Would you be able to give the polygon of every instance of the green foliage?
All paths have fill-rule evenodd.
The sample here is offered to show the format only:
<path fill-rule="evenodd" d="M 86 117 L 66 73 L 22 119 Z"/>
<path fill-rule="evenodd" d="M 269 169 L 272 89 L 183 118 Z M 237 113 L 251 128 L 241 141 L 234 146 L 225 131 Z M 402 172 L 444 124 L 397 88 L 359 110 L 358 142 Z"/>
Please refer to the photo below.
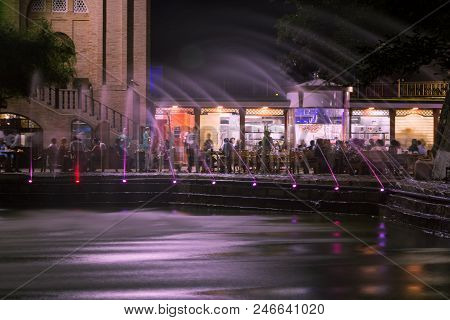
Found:
<path fill-rule="evenodd" d="M 426 15 L 447 2 L 446 0 L 424 1 L 412 0 L 287 0 L 294 8 L 292 13 L 281 18 L 277 25 L 279 41 L 289 48 L 287 54 L 282 58 L 284 67 L 293 78 L 299 81 L 310 78 L 313 71 L 320 70 L 321 77 L 345 83 L 358 81 L 367 82 L 380 77 L 404 77 L 426 65 L 433 65 L 442 71 L 449 70 L 449 56 L 450 4 L 435 12 L 427 18 L 423 19 Z M 420 20 L 415 26 L 400 36 L 395 36 Z"/>
<path fill-rule="evenodd" d="M 33 86 L 40 85 L 49 85 L 64 86 L 72 79 L 75 73 L 75 49 L 72 41 L 65 35 L 53 32 L 49 24 L 44 20 L 24 31 L 17 30 L 13 27 L 4 25 L 0 27 L 0 71 L 0 99 L 3 104 L 6 99 L 13 97 L 25 97 L 30 95 L 30 91 Z"/>
<path fill-rule="evenodd" d="M 416 33 L 415 34 L 402 37 L 389 43 L 380 42 L 379 46 L 381 49 L 368 57 L 358 65 L 359 80 L 363 82 L 369 82 L 380 77 L 389 76 L 392 78 L 403 78 L 417 71 L 423 66 L 435 66 L 436 71 L 441 71 L 443 75 L 450 69 L 450 56 L 449 43 L 442 37 L 438 35 L 431 35 Z M 368 55 L 373 49 L 369 47 L 365 49 Z"/>

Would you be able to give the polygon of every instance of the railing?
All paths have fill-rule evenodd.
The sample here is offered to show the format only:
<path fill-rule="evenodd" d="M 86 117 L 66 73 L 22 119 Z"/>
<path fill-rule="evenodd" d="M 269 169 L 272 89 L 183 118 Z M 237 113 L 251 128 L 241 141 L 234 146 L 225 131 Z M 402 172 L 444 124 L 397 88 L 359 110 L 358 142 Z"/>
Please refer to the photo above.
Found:
<path fill-rule="evenodd" d="M 82 90 L 72 89 L 44 88 L 38 88 L 35 93 L 34 98 L 42 102 L 55 109 L 68 110 L 73 110 L 84 113 L 98 121 L 105 121 L 109 122 L 110 128 L 121 133 L 125 127 L 130 131 L 133 140 L 137 139 L 139 134 L 139 124 L 125 115 L 106 105 L 97 100 L 89 94 Z"/>
<path fill-rule="evenodd" d="M 375 98 L 444 98 L 449 90 L 449 82 L 441 81 L 415 82 L 406 82 L 398 81 L 395 83 L 373 83 L 366 86 L 356 86 L 352 95 L 352 98 L 360 99 Z"/>

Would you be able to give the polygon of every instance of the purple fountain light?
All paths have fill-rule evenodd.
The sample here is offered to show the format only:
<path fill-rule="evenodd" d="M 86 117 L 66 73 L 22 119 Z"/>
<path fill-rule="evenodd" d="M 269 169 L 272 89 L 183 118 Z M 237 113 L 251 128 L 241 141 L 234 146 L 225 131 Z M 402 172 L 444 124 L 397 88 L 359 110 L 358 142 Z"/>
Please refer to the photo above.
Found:
<path fill-rule="evenodd" d="M 375 172 L 370 162 L 363 154 L 358 147 L 358 146 L 355 145 L 355 148 L 361 157 L 366 163 L 373 175 L 378 182 L 381 188 L 380 187 L 380 192 L 384 192 L 385 190 L 385 188 L 383 184 L 378 176 Z"/>
<path fill-rule="evenodd" d="M 206 162 L 206 161 L 207 160 L 203 159 L 204 166 L 207 170 L 211 176 L 212 180 L 212 185 L 215 185 L 216 183 L 215 178 L 214 180 L 214 176 L 210 168 Z"/>
<path fill-rule="evenodd" d="M 338 181 L 331 167 L 320 146 L 318 145 L 320 144 L 316 144 L 317 147 L 322 155 L 325 162 L 326 163 L 330 173 L 332 176 L 335 182 L 335 186 L 334 189 L 335 191 L 339 191 L 340 188 L 339 185 Z"/>

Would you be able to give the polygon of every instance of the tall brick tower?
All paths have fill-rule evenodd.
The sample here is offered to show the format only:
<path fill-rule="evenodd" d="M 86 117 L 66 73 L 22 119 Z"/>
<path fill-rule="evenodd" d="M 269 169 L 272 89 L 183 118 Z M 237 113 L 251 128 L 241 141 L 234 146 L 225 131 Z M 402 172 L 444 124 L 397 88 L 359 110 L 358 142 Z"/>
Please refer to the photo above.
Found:
<path fill-rule="evenodd" d="M 149 26 L 150 22 L 150 0 L 19 0 L 7 0 L 2 8 L 2 15 L 19 28 L 27 28 L 41 19 L 45 19 L 50 22 L 53 30 L 70 38 L 73 42 L 77 53 L 76 78 L 69 87 L 75 89 L 80 88 L 105 105 L 129 118 L 141 128 L 147 123 L 147 111 L 149 104 L 147 96 L 147 84 L 149 76 L 150 52 Z M 96 123 L 90 122 L 93 127 L 103 126 L 100 120 Z M 12 109 L 16 104 L 12 103 L 8 108 Z M 52 130 L 50 124 L 48 130 Z"/>

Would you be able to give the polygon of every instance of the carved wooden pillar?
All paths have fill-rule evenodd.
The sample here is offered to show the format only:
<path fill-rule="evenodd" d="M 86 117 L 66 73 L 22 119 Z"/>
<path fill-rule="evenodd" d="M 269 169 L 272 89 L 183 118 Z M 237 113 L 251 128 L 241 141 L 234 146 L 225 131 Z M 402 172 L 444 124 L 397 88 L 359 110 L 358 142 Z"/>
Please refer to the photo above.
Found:
<path fill-rule="evenodd" d="M 396 139 L 395 134 L 395 124 L 396 110 L 394 109 L 389 109 L 390 125 L 390 141 L 392 141 Z"/>
<path fill-rule="evenodd" d="M 245 149 L 245 119 L 246 111 L 245 109 L 241 107 L 239 110 L 240 120 L 240 133 L 241 149 Z"/>
<path fill-rule="evenodd" d="M 195 107 L 194 110 L 194 128 L 195 128 L 197 132 L 196 139 L 197 145 L 200 145 L 200 124 L 201 112 L 201 108 L 199 107 Z"/>
<path fill-rule="evenodd" d="M 438 137 L 439 118 L 440 114 L 440 109 L 433 109 L 433 121 L 434 139 L 434 143 L 435 143 L 440 140 Z"/>

